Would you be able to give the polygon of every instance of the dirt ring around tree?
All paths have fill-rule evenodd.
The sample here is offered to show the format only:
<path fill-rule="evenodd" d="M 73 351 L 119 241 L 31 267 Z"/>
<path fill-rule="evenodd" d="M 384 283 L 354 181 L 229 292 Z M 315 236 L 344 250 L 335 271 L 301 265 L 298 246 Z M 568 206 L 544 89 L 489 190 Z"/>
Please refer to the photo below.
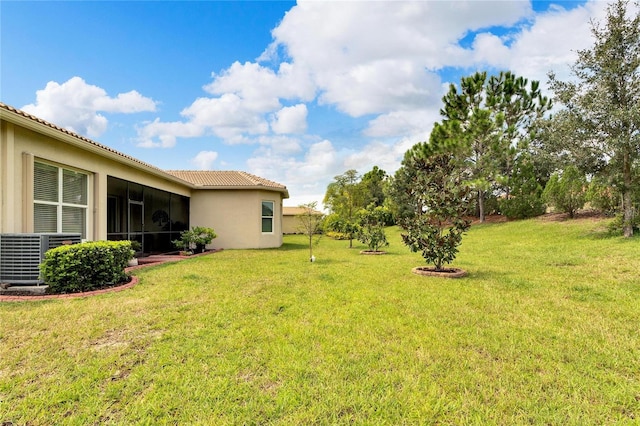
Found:
<path fill-rule="evenodd" d="M 387 253 L 386 251 L 375 250 L 364 250 L 360 251 L 360 254 L 367 255 L 383 255 Z"/>
<path fill-rule="evenodd" d="M 468 274 L 465 270 L 457 268 L 444 268 L 439 271 L 435 270 L 435 267 L 427 267 L 421 266 L 419 267 L 414 267 L 412 270 L 413 273 L 419 275 L 436 277 L 449 278 L 460 278 L 465 276 Z"/>

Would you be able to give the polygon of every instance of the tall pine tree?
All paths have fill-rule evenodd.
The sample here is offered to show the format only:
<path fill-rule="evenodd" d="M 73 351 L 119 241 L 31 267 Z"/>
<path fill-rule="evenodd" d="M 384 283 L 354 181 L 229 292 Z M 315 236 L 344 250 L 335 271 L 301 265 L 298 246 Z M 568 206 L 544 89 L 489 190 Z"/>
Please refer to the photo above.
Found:
<path fill-rule="evenodd" d="M 440 111 L 443 121 L 435 125 L 431 135 L 430 144 L 454 151 L 471 176 L 469 183 L 476 195 L 478 213 L 481 223 L 485 217 L 485 199 L 487 192 L 499 185 L 509 191 L 509 180 L 513 172 L 518 149 L 527 145 L 529 128 L 534 121 L 548 111 L 551 105 L 548 99 L 542 96 L 537 80 L 531 82 L 510 72 L 502 72 L 498 75 L 487 78 L 487 72 L 478 72 L 471 76 L 462 78 L 459 89 L 451 83 L 448 93 L 443 98 L 444 106 Z"/>

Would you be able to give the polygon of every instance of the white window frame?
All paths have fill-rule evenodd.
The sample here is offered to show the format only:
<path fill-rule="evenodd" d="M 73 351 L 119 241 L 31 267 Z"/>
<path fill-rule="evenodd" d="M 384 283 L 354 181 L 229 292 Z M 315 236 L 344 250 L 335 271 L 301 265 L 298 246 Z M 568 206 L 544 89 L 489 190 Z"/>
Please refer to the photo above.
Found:
<path fill-rule="evenodd" d="M 262 200 L 261 203 L 261 221 L 260 225 L 262 234 L 274 234 L 275 230 L 275 201 L 273 200 Z M 265 203 L 271 203 L 272 209 L 271 207 L 272 212 L 272 216 L 266 216 L 262 214 L 262 208 L 264 204 Z M 271 231 L 263 231 L 263 223 L 264 219 L 270 219 L 271 221 Z"/>
<path fill-rule="evenodd" d="M 58 176 L 58 201 L 53 201 L 37 200 L 35 197 L 35 186 L 36 184 L 34 175 L 34 230 L 36 218 L 35 205 L 48 205 L 56 207 L 56 233 L 68 232 L 63 230 L 63 207 L 69 207 L 84 210 L 84 228 L 81 233 L 83 239 L 87 239 L 89 222 L 89 201 L 90 175 L 84 171 L 61 165 L 40 160 L 36 160 L 34 166 L 34 174 L 37 164 L 41 164 L 57 168 Z M 85 204 L 79 204 L 64 202 L 64 178 L 64 171 L 69 171 L 75 173 L 81 174 L 86 176 L 86 186 L 85 191 L 86 195 Z"/>

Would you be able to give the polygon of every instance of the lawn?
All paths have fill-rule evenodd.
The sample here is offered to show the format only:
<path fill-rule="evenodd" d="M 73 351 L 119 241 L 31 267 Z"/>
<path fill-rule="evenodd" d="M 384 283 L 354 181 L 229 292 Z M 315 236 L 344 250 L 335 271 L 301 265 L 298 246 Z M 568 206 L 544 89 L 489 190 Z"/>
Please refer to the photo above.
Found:
<path fill-rule="evenodd" d="M 455 266 L 468 270 L 468 277 L 454 280 L 413 275 L 409 270 L 424 263 L 419 254 L 410 253 L 401 243 L 398 229 L 390 228 L 387 256 L 359 256 L 360 245 L 323 238 L 313 251 L 318 261 L 310 263 L 303 236 L 286 236 L 283 248 L 267 250 L 232 250 L 137 271 L 141 283 L 131 289 L 88 298 L 0 304 L 0 424 L 246 424 L 540 424 L 567 425 L 638 424 L 640 420 L 640 240 L 606 236 L 603 222 L 589 219 L 561 222 L 537 219 L 526 221 L 473 226 L 465 237 Z"/>

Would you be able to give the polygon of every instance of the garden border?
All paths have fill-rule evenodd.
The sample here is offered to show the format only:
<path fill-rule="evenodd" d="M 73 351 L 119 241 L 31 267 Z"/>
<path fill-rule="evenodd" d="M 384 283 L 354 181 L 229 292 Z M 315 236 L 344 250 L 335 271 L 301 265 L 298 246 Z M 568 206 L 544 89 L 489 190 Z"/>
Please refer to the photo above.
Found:
<path fill-rule="evenodd" d="M 47 300 L 65 299 L 86 297 L 95 295 L 121 291 L 131 288 L 137 284 L 140 279 L 136 276 L 131 274 L 131 280 L 121 285 L 85 292 L 58 294 L 30 295 L 29 296 L 19 295 L 0 295 L 0 302 L 42 301 Z M 136 266 L 125 268 L 125 272 L 128 272 L 146 267 L 153 266 L 168 262 L 184 260 L 189 258 L 212 254 L 222 250 L 223 249 L 216 249 L 189 256 L 168 256 L 164 255 L 153 256 L 149 256 L 147 261 Z"/>

